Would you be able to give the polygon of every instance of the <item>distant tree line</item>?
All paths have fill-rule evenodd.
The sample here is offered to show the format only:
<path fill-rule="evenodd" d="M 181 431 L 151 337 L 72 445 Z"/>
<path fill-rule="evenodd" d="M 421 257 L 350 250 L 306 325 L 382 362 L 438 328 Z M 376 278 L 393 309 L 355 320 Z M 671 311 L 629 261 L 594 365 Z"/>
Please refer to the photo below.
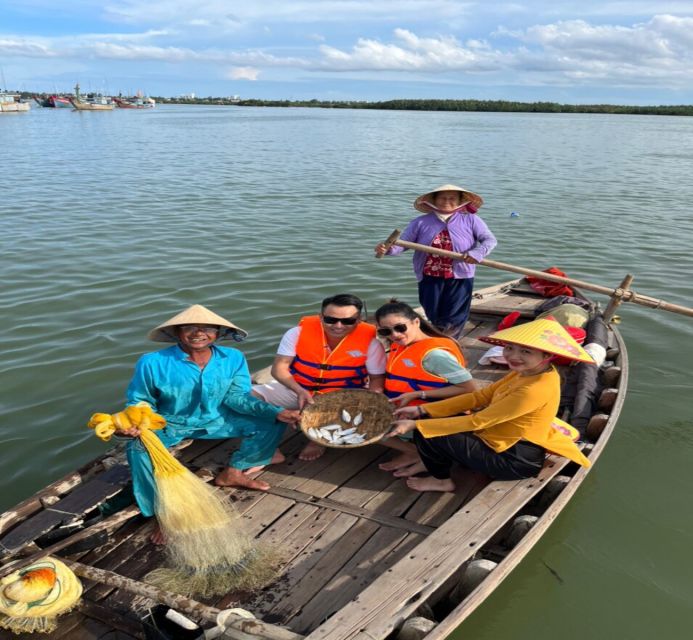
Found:
<path fill-rule="evenodd" d="M 589 105 L 563 104 L 551 102 L 524 102 L 499 100 L 403 99 L 373 102 L 359 101 L 283 100 L 242 99 L 225 97 L 178 97 L 174 98 L 152 96 L 158 104 L 187 104 L 249 106 L 264 107 L 309 107 L 339 109 L 365 109 L 388 110 L 425 111 L 503 112 L 544 113 L 584 113 L 689 116 L 693 115 L 693 105 L 630 106 L 626 105 L 597 104 Z M 23 97 L 42 96 L 46 95 L 27 92 L 21 92 Z"/>
<path fill-rule="evenodd" d="M 679 115 L 688 116 L 693 115 L 693 105 L 630 106 L 626 105 L 597 104 L 589 105 L 563 104 L 551 102 L 524 102 L 499 100 L 403 99 L 373 102 L 359 101 L 284 100 L 210 98 L 156 98 L 157 102 L 185 104 L 208 104 L 271 107 L 311 107 L 341 109 L 366 109 L 389 110 L 426 111 L 504 112 L 547 113 L 592 113 L 615 114 L 660 115 Z"/>

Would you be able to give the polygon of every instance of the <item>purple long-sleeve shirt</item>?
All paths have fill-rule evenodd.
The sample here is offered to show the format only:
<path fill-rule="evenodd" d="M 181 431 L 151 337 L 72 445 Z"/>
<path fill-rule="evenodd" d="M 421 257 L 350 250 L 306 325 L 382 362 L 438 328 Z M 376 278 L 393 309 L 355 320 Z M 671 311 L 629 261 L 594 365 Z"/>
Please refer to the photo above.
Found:
<path fill-rule="evenodd" d="M 464 252 L 479 261 L 486 257 L 497 244 L 497 240 L 482 219 L 477 214 L 461 213 L 455 213 L 445 224 L 433 212 L 418 217 L 411 221 L 400 236 L 402 240 L 430 246 L 435 237 L 447 226 L 452 242 L 453 250 L 460 253 Z M 453 260 L 453 274 L 455 278 L 474 278 L 476 265 L 466 263 L 460 260 Z M 414 251 L 413 266 L 416 277 L 418 281 L 422 280 L 424 265 L 429 254 L 419 251 Z M 388 250 L 388 255 L 396 255 L 404 252 L 405 248 L 395 245 Z"/>

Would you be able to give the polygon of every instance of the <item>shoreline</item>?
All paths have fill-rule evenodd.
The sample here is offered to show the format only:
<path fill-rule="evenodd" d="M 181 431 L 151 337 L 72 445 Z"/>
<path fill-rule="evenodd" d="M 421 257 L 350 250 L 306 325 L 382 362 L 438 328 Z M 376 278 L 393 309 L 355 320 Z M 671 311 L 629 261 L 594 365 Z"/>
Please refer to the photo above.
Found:
<path fill-rule="evenodd" d="M 215 97 L 199 98 L 175 98 L 156 96 L 150 96 L 159 104 L 271 107 L 287 107 L 342 109 L 397 110 L 406 111 L 491 112 L 504 113 L 552 113 L 642 115 L 693 116 L 693 105 L 656 105 L 646 106 L 595 104 L 574 105 L 543 101 L 535 102 L 526 102 L 499 100 L 451 99 L 401 99 L 382 101 L 324 101 L 315 99 L 307 100 L 268 100 Z M 51 94 L 24 92 L 20 95 L 26 99 L 47 97 Z"/>

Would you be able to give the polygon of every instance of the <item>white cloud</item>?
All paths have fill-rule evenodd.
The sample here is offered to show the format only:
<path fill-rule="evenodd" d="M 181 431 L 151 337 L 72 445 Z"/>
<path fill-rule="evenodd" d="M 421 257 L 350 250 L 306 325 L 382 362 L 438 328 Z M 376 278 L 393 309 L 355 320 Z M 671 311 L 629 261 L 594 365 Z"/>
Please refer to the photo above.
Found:
<path fill-rule="evenodd" d="M 229 79 L 236 80 L 243 80 L 256 81 L 258 78 L 260 72 L 259 69 L 251 67 L 235 67 L 230 69 L 226 75 Z"/>
<path fill-rule="evenodd" d="M 488 71 L 499 67 L 502 54 L 491 50 L 487 45 L 475 40 L 472 46 L 461 45 L 453 36 L 441 36 L 434 38 L 422 38 L 405 29 L 396 29 L 395 34 L 396 43 L 384 43 L 371 39 L 359 39 L 350 52 L 325 45 L 319 47 L 323 57 L 319 64 L 320 68 L 342 71 L 371 70 L 444 72 L 451 70 Z"/>
<path fill-rule="evenodd" d="M 121 61 L 204 62 L 211 70 L 217 65 L 232 79 L 256 80 L 271 68 L 296 69 L 324 74 L 369 73 L 385 80 L 403 78 L 427 80 L 432 73 L 451 82 L 465 82 L 472 74 L 479 83 L 496 84 L 638 86 L 647 85 L 681 89 L 693 83 L 693 18 L 666 14 L 650 16 L 644 21 L 597 22 L 581 19 L 532 22 L 520 28 L 495 24 L 482 31 L 456 29 L 448 21 L 438 20 L 435 30 L 425 21 L 433 7 L 459 19 L 473 5 L 449 0 L 405 0 L 399 3 L 358 0 L 337 0 L 290 2 L 277 0 L 255 3 L 215 0 L 156 0 L 152 2 L 117 0 L 108 7 L 108 15 L 139 22 L 140 30 L 130 34 L 124 28 L 115 33 L 88 33 L 57 37 L 0 35 L 0 58 Z M 345 42 L 344 32 L 332 32 L 323 21 L 348 11 L 362 11 L 359 17 L 365 21 L 388 17 L 395 11 L 405 17 L 418 11 L 423 12 L 416 28 L 395 27 L 383 34 L 370 23 L 369 36 L 355 37 Z M 254 38 L 238 35 L 213 38 L 223 29 L 253 24 Z M 295 28 L 286 41 L 288 30 L 273 27 L 282 17 L 302 18 L 305 28 Z M 532 0 L 526 5 L 503 5 L 507 16 L 522 10 L 549 6 Z M 260 17 L 266 19 L 274 12 L 267 24 L 253 23 Z M 638 10 L 645 10 L 647 2 L 636 2 Z M 606 7 L 614 11 L 618 3 L 606 3 Z M 476 5 L 479 12 L 487 11 L 487 5 Z"/>

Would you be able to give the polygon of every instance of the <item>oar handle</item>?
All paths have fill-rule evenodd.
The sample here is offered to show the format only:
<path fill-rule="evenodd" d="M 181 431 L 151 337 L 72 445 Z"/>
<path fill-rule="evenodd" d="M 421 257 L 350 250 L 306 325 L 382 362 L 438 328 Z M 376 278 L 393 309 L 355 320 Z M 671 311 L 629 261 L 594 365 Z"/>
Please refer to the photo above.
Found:
<path fill-rule="evenodd" d="M 113 572 L 74 561 L 63 559 L 62 561 L 79 576 L 97 582 L 143 596 L 200 619 L 212 622 L 217 622 L 217 616 L 221 611 L 217 608 L 209 606 L 188 597 L 161 589 L 152 585 L 141 582 Z M 303 640 L 303 636 L 287 629 L 264 622 L 258 619 L 249 619 L 236 614 L 230 614 L 226 622 L 225 637 L 234 638 L 239 640 L 254 636 L 266 640 Z"/>
<path fill-rule="evenodd" d="M 482 259 L 479 264 L 493 268 L 529 276 L 534 276 L 550 281 L 569 285 L 586 290 L 617 298 L 624 302 L 631 302 L 651 308 L 660 309 L 688 316 L 693 317 L 693 309 L 691 308 L 670 303 L 638 293 L 632 290 L 619 287 L 615 288 L 610 288 L 571 278 L 559 276 L 545 272 L 487 259 Z M 396 238 L 391 244 L 435 255 L 447 257 L 457 260 L 463 260 L 466 254 L 434 248 L 426 245 L 398 239 L 399 232 L 397 230 L 388 238 L 388 242 L 397 233 Z"/>

